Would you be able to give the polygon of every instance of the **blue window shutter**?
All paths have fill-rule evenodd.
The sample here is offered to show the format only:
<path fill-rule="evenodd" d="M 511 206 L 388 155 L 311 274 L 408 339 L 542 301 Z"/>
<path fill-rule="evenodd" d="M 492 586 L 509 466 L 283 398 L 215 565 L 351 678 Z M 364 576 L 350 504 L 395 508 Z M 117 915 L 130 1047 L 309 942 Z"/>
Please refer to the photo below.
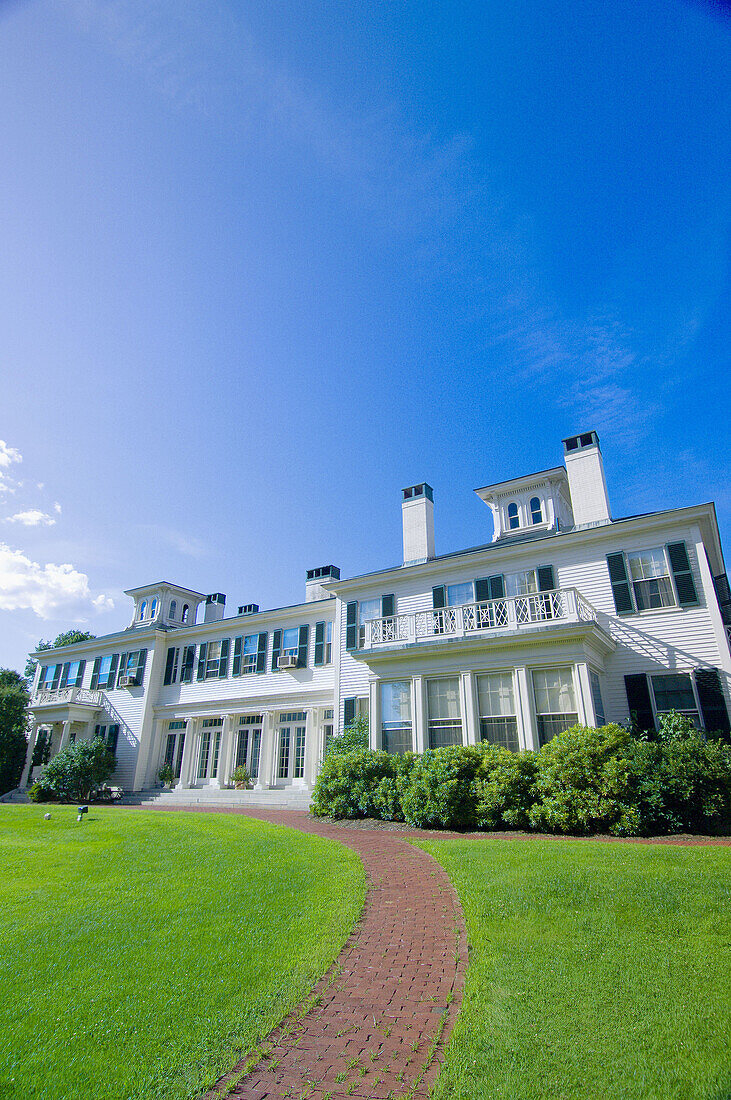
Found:
<path fill-rule="evenodd" d="M 394 616 L 395 599 L 394 594 L 387 594 L 381 596 L 381 615 L 385 618 Z"/>
<path fill-rule="evenodd" d="M 346 729 L 351 725 L 355 718 L 356 697 L 344 698 L 344 728 Z"/>
<path fill-rule="evenodd" d="M 267 646 L 267 632 L 260 632 L 258 636 L 257 656 L 256 667 L 256 672 L 260 673 L 265 671 Z"/>
<path fill-rule="evenodd" d="M 432 588 L 433 604 L 433 609 L 439 609 L 444 608 L 446 604 L 446 595 L 445 586 L 437 586 Z"/>
<path fill-rule="evenodd" d="M 655 723 L 649 689 L 646 674 L 625 675 L 624 680 L 630 716 L 634 721 L 639 729 L 645 731 L 654 731 Z"/>
<path fill-rule="evenodd" d="M 172 683 L 172 673 L 176 651 L 174 647 L 168 649 L 167 653 L 165 673 L 164 674 L 164 685 L 168 685 Z"/>
<path fill-rule="evenodd" d="M 634 606 L 625 564 L 624 553 L 607 554 L 607 561 L 615 608 L 618 615 L 634 614 Z"/>
<path fill-rule="evenodd" d="M 139 651 L 137 666 L 135 676 L 139 685 L 142 685 L 144 681 L 144 676 L 146 664 L 147 649 L 143 649 Z"/>
<path fill-rule="evenodd" d="M 695 669 L 694 676 L 705 730 L 709 733 L 719 732 L 728 734 L 731 730 L 731 726 L 718 668 L 712 668 Z"/>
<path fill-rule="evenodd" d="M 230 639 L 223 639 L 221 645 L 221 651 L 218 678 L 227 678 L 228 672 L 228 667 L 230 644 Z"/>
<path fill-rule="evenodd" d="M 346 649 L 352 650 L 357 648 L 357 612 L 358 606 L 357 601 L 352 601 L 347 604 L 346 611 Z"/>
<path fill-rule="evenodd" d="M 235 677 L 241 675 L 241 665 L 242 657 L 243 639 L 241 636 L 234 639 L 233 661 L 232 668 L 232 676 Z"/>
<path fill-rule="evenodd" d="M 685 542 L 678 542 L 667 545 L 668 556 L 673 573 L 678 599 L 681 606 L 695 605 L 699 602 Z"/>
<path fill-rule="evenodd" d="M 278 662 L 281 651 L 282 630 L 275 630 L 273 633 L 271 670 L 275 672 L 278 671 Z"/>
<path fill-rule="evenodd" d="M 77 673 L 75 684 L 74 686 L 78 687 L 82 686 L 84 674 L 85 673 L 86 661 L 82 659 L 79 663 L 79 667 Z"/>
<path fill-rule="evenodd" d="M 205 679 L 207 648 L 207 643 L 201 643 L 199 649 L 197 672 L 197 680 L 201 681 Z"/>
<path fill-rule="evenodd" d="M 309 626 L 305 624 L 299 627 L 297 668 L 307 668 L 308 648 Z"/>
<path fill-rule="evenodd" d="M 315 666 L 321 666 L 324 661 L 324 644 L 325 622 L 316 622 L 315 627 L 314 654 L 313 662 Z"/>
<path fill-rule="evenodd" d="M 101 664 L 101 657 L 94 658 L 90 687 L 91 690 L 96 690 L 98 686 L 99 673 Z"/>
<path fill-rule="evenodd" d="M 541 592 L 550 591 L 555 588 L 553 567 L 549 565 L 540 567 L 537 570 L 538 590 Z"/>

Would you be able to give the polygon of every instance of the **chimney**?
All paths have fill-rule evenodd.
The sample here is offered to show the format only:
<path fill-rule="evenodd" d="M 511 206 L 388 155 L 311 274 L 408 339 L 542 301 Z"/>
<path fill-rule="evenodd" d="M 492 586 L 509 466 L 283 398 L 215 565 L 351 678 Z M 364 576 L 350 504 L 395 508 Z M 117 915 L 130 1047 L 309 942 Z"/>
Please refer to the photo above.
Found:
<path fill-rule="evenodd" d="M 403 550 L 403 565 L 412 564 L 425 561 L 435 556 L 433 501 L 433 488 L 425 482 L 402 490 Z"/>
<path fill-rule="evenodd" d="M 333 565 L 329 565 L 306 570 L 305 603 L 330 598 L 332 594 L 326 586 L 330 580 L 338 580 L 340 576 L 340 569 Z"/>
<path fill-rule="evenodd" d="M 575 526 L 597 525 L 611 521 L 609 502 L 602 457 L 597 434 L 593 431 L 568 438 L 563 440 L 565 460 Z"/>
<path fill-rule="evenodd" d="M 251 603 L 246 605 L 238 605 L 238 614 L 239 616 L 251 614 L 255 614 L 259 612 L 260 608 L 258 604 Z"/>
<path fill-rule="evenodd" d="M 224 616 L 224 610 L 226 598 L 224 594 L 219 593 L 215 593 L 206 596 L 204 618 L 204 623 L 216 622 L 222 620 Z"/>

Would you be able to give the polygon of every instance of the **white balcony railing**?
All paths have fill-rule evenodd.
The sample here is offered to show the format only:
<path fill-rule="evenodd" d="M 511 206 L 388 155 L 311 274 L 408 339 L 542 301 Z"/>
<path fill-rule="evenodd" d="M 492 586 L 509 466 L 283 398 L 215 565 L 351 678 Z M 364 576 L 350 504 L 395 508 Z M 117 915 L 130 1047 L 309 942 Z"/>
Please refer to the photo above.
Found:
<path fill-rule="evenodd" d="M 104 694 L 99 691 L 73 687 L 54 690 L 41 690 L 34 695 L 31 702 L 31 710 L 35 707 L 59 705 L 64 704 L 78 704 L 99 707 L 104 706 Z"/>
<path fill-rule="evenodd" d="M 460 606 L 406 613 L 373 620 L 364 624 L 360 631 L 360 648 L 368 649 L 379 646 L 405 644 L 445 637 L 464 637 L 482 631 L 517 631 L 527 627 L 559 621 L 564 622 L 597 621 L 597 612 L 575 588 L 569 588 Z"/>

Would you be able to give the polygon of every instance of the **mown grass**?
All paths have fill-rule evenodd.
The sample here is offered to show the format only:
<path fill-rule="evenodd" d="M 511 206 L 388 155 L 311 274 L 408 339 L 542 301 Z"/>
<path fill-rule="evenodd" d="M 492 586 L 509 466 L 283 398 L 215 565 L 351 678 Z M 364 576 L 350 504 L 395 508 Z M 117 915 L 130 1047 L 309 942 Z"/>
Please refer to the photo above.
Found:
<path fill-rule="evenodd" d="M 336 843 L 233 815 L 168 813 L 93 806 L 83 824 L 77 824 L 74 807 L 0 807 L 0 1097 L 47 1100 L 152 1100 L 194 1097 L 210 1085 L 302 999 L 338 953 L 362 907 L 365 880 L 358 856 Z"/>
<path fill-rule="evenodd" d="M 435 1100 L 705 1100 L 730 1100 L 731 1081 L 731 848 L 688 848 L 541 839 L 510 842 L 486 839 L 420 843 L 447 869 L 464 906 L 471 948 L 464 1002 L 434 1094 Z"/>

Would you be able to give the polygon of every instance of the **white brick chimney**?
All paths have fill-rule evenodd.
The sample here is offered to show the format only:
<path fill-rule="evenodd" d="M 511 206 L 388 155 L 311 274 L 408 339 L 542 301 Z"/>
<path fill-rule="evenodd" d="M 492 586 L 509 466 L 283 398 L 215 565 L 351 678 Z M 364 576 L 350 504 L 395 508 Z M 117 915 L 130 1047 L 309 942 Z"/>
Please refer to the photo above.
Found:
<path fill-rule="evenodd" d="M 224 616 L 225 602 L 226 598 L 224 594 L 218 593 L 214 593 L 206 596 L 204 616 L 204 622 L 208 623 L 222 620 Z"/>
<path fill-rule="evenodd" d="M 403 560 L 404 565 L 428 560 L 435 556 L 433 488 L 425 482 L 402 490 Z"/>
<path fill-rule="evenodd" d="M 565 462 L 568 478 L 574 521 L 576 525 L 607 523 L 611 521 L 611 515 L 602 457 L 597 434 L 593 431 L 563 439 Z"/>

